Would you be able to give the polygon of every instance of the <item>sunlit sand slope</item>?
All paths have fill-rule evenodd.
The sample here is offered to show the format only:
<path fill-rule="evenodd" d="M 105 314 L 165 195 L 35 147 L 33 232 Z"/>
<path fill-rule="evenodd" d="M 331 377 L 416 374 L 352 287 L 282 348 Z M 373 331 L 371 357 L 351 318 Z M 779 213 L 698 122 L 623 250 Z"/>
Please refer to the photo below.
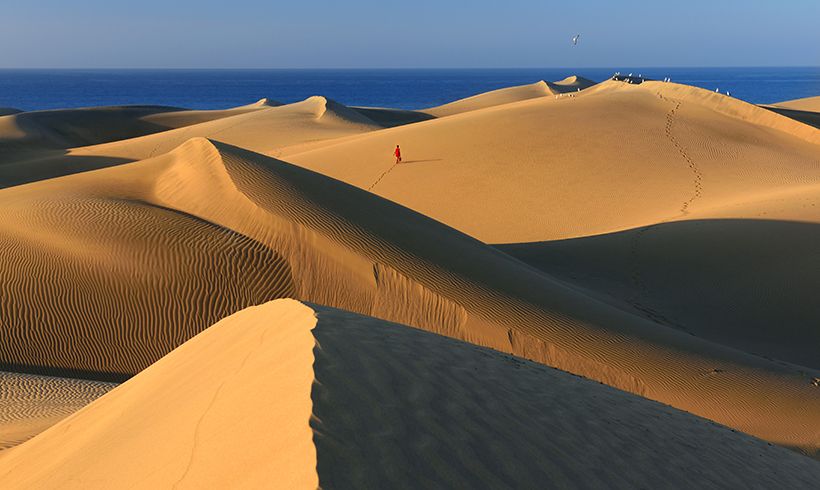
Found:
<path fill-rule="evenodd" d="M 816 425 L 820 392 L 812 383 L 818 372 L 768 361 L 714 344 L 623 311 L 548 276 L 450 228 L 373 195 L 315 173 L 235 147 L 196 138 L 169 154 L 142 162 L 1 190 L 0 205 L 16 218 L 2 223 L 3 255 L 2 363 L 14 365 L 134 374 L 205 327 L 210 319 L 274 297 L 291 296 L 422 328 L 525 357 L 655 399 L 772 441 L 814 452 L 820 443 Z"/>
<path fill-rule="evenodd" d="M 240 311 L 192 339 L 132 379 L 63 422 L 0 457 L 0 484 L 4 488 L 59 487 L 78 488 L 193 488 L 212 487 L 327 488 L 516 487 L 659 488 L 678 481 L 697 487 L 756 488 L 811 488 L 820 476 L 820 463 L 678 410 L 537 364 L 411 328 L 325 307 L 309 308 L 292 300 L 282 300 Z"/>
<path fill-rule="evenodd" d="M 367 134 L 303 152 L 285 152 L 282 158 L 368 190 L 406 206 L 489 243 L 533 242 L 607 233 L 683 217 L 691 213 L 820 180 L 820 131 L 751 104 L 700 89 L 668 83 L 646 82 L 637 86 L 608 80 L 567 99 L 537 98 Z M 396 143 L 402 146 L 404 162 L 396 166 L 391 156 Z"/>

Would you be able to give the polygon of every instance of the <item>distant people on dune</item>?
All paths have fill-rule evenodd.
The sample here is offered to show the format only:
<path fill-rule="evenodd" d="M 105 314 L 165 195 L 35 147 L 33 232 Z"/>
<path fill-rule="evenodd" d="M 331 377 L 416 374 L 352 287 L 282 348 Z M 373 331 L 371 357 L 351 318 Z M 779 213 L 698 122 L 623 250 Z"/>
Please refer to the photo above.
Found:
<path fill-rule="evenodd" d="M 395 148 L 394 154 L 396 158 L 396 162 L 394 163 L 398 164 L 401 163 L 402 160 L 401 155 L 401 151 L 399 145 L 396 145 L 396 150 Z"/>

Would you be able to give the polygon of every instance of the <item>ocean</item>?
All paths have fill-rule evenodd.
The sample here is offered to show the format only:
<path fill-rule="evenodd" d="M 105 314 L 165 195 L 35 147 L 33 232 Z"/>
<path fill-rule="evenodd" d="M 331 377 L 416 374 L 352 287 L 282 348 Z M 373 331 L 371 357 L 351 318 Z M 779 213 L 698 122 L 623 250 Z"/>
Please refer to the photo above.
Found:
<path fill-rule="evenodd" d="M 493 89 L 545 80 L 554 81 L 575 74 L 598 81 L 608 78 L 616 71 L 657 79 L 671 77 L 672 81 L 699 86 L 711 90 L 730 91 L 733 96 L 754 103 L 770 103 L 820 94 L 820 67 L 758 68 L 618 68 L 477 69 L 387 69 L 325 70 L 314 69 L 234 70 L 30 70 L 0 69 L 0 107 L 12 107 L 26 111 L 60 108 L 121 105 L 161 105 L 200 109 L 218 109 L 247 104 L 266 97 L 285 103 L 298 101 L 312 95 L 323 95 L 348 105 L 418 109 L 434 106 Z"/>

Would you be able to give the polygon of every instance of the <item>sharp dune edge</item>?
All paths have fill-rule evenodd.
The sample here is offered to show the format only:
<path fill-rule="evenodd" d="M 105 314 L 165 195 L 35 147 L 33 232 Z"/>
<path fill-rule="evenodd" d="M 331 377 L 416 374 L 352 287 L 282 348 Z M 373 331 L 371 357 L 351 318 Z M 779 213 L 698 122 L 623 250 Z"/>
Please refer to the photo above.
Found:
<path fill-rule="evenodd" d="M 426 349 L 454 356 L 453 368 L 475 365 L 476 347 L 382 322 L 396 322 L 538 362 L 683 410 L 816 458 L 820 457 L 820 374 L 816 351 L 820 315 L 811 294 L 820 287 L 818 237 L 820 226 L 820 131 L 793 118 L 722 95 L 673 83 L 599 83 L 573 78 L 504 89 L 423 111 L 352 107 L 318 96 L 284 106 L 268 99 L 222 112 L 143 107 L 45 111 L 0 117 L 0 369 L 18 372 L 0 376 L 0 393 L 8 393 L 17 408 L 0 410 L 0 444 L 20 446 L 0 453 L 0 473 L 10 460 L 22 468 L 64 444 L 52 435 L 74 426 L 73 417 L 20 444 L 114 385 L 20 373 L 120 381 L 137 376 L 73 416 L 89 421 L 116 393 L 141 392 L 127 405 L 142 414 L 146 393 L 186 396 L 174 373 L 145 378 L 160 365 L 194 365 L 198 339 L 224 324 L 261 324 L 269 315 L 295 327 L 281 334 L 323 343 L 309 310 L 290 301 L 255 307 L 281 297 L 310 302 L 330 323 L 406 332 L 390 344 L 414 358 Z M 306 485 L 397 485 L 420 473 L 401 473 L 427 456 L 398 456 L 437 439 L 434 435 L 402 448 L 390 447 L 363 428 L 323 425 L 345 415 L 317 402 L 315 384 L 312 403 L 282 407 L 282 416 L 312 421 L 286 458 L 305 472 L 293 477 Z M 515 460 L 493 474 L 490 452 L 451 462 L 460 469 L 425 468 L 431 482 L 461 482 L 482 473 L 485 480 L 526 485 L 551 473 L 555 485 L 570 484 L 579 473 L 562 474 L 555 451 L 577 456 L 582 443 L 515 436 L 550 457 L 517 472 Z M 719 471 L 720 464 L 761 483 L 744 451 L 751 450 L 768 466 L 787 454 L 808 465 L 798 474 L 777 473 L 777 482 L 812 474 L 814 461 L 733 433 L 691 416 L 700 434 L 689 442 L 721 448 L 707 472 L 727 486 L 748 486 Z M 153 413 L 159 425 L 194 427 L 210 396 L 224 400 L 224 417 L 250 397 L 246 388 L 283 380 L 248 379 L 235 403 L 215 391 L 241 381 L 228 369 L 202 381 L 202 389 L 179 414 Z M 111 447 L 105 440 L 149 441 L 136 427 L 107 416 L 66 458 L 84 458 L 85 442 Z M 200 466 L 189 452 L 168 448 L 180 460 L 156 472 L 157 484 L 204 482 L 216 460 Z M 319 346 L 312 356 L 291 359 L 303 381 L 322 383 L 321 362 L 342 370 L 324 372 L 345 399 L 344 361 L 322 356 Z M 409 459 L 382 472 L 352 471 L 370 452 Z M 474 386 L 463 393 L 463 414 L 487 405 L 476 393 L 507 399 L 509 394 Z M 601 476 L 600 486 L 653 486 L 676 473 L 671 469 L 636 482 Z M 678 411 L 598 385 L 584 384 L 641 404 L 644 416 L 659 408 L 681 417 Z M 581 383 L 588 382 L 495 353 L 482 356 Z M 375 383 L 353 391 L 372 401 L 398 396 Z M 254 334 L 250 331 L 219 361 L 233 367 Z M 407 383 L 437 391 L 420 363 Z M 644 428 L 684 442 L 685 425 Z M 16 471 L 7 482 L 47 485 L 49 475 L 32 471 L 28 483 Z M 387 350 L 371 338 L 364 357 L 383 356 Z M 173 435 L 181 447 L 191 445 L 191 430 Z M 401 143 L 405 161 L 396 166 L 389 155 Z M 464 437 L 484 437 L 473 423 L 463 426 Z M 544 381 L 522 377 L 520 394 Z M 525 402 L 507 404 L 520 422 Z M 93 132 L 99 121 L 114 121 L 107 132 Z M 27 389 L 43 393 L 42 401 L 24 399 Z M 387 418 L 383 423 L 394 431 L 402 418 Z M 344 470 L 327 461 L 351 458 Z M 512 434 L 527 432 L 507 419 Z M 304 388 L 283 383 L 271 391 Z M 358 378 L 371 368 L 360 359 Z M 507 420 L 487 411 L 487 422 Z M 419 344 L 404 336 L 434 339 Z M 128 471 L 139 474 L 137 457 Z"/>
<path fill-rule="evenodd" d="M 428 486 L 583 486 L 606 488 L 656 487 L 684 481 L 691 486 L 762 488 L 810 488 L 820 477 L 820 463 L 677 410 L 548 368 L 418 330 L 324 307 L 310 308 L 291 300 L 280 300 L 233 314 L 190 340 L 124 384 L 23 445 L 0 454 L 0 482 L 4 488 L 107 488 L 127 486 L 142 488 L 262 487 L 267 488 L 384 488 Z"/>

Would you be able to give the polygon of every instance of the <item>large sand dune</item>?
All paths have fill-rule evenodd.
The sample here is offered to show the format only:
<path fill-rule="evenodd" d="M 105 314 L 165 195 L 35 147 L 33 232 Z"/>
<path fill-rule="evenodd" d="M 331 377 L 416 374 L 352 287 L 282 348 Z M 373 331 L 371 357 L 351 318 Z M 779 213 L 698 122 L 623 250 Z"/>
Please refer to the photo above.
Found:
<path fill-rule="evenodd" d="M 684 481 L 691 487 L 810 488 L 820 477 L 820 463 L 671 408 L 520 359 L 395 324 L 323 307 L 309 308 L 294 301 L 282 300 L 238 312 L 198 335 L 126 383 L 27 443 L 0 455 L 0 484 L 5 488 L 223 487 L 306 488 L 528 487 L 657 488 Z"/>
<path fill-rule="evenodd" d="M 814 429 L 820 404 L 820 392 L 811 384 L 816 372 L 755 357 L 643 319 L 556 280 L 450 228 L 366 192 L 284 162 L 219 143 L 197 138 L 166 155 L 132 164 L 1 190 L 0 205 L 14 218 L 2 223 L 3 255 L 2 363 L 9 367 L 112 375 L 138 372 L 211 323 L 239 309 L 277 297 L 292 296 L 426 329 L 525 357 L 664 402 L 776 442 L 814 452 L 820 443 L 820 435 Z"/>
<path fill-rule="evenodd" d="M 23 372 L 103 380 L 132 380 L 41 435 L 0 456 L 8 484 L 51 486 L 73 469 L 88 482 L 134 481 L 138 473 L 152 486 L 178 482 L 194 485 L 231 476 L 218 449 L 227 440 L 247 464 L 239 470 L 251 485 L 282 464 L 299 468 L 292 477 L 306 484 L 396 486 L 416 475 L 425 483 L 572 484 L 582 472 L 596 486 L 651 486 L 681 479 L 679 471 L 700 463 L 703 480 L 725 486 L 799 486 L 817 463 L 638 397 L 437 336 L 384 323 L 395 322 L 535 361 L 662 403 L 809 455 L 820 458 L 820 367 L 818 356 L 820 313 L 811 294 L 820 288 L 820 131 L 781 108 L 762 108 L 716 93 L 671 83 L 590 82 L 572 78 L 504 89 L 425 111 L 348 107 L 320 96 L 284 106 L 268 100 L 220 112 L 141 107 L 23 113 L 0 117 L 0 369 L 16 371 L 0 381 L 16 408 L 0 407 L 0 444 L 18 444 L 110 388 L 108 384 L 18 374 Z M 280 443 L 245 456 L 258 419 L 271 431 L 289 421 L 293 434 L 271 434 Z M 246 309 L 284 296 L 354 312 L 370 319 L 317 306 L 321 326 L 314 330 L 309 309 L 284 303 Z M 267 373 L 279 355 L 289 360 L 279 369 L 293 380 L 235 374 L 244 360 Z M 169 431 L 180 427 L 165 449 L 123 464 L 117 462 Z M 250 348 L 271 325 L 289 325 L 256 350 Z M 685 434 L 697 434 L 707 457 L 692 456 Z M 599 430 L 608 451 L 591 451 L 587 433 Z M 636 460 L 648 469 L 633 478 L 618 469 Z M 170 462 L 145 476 L 139 465 L 154 459 Z M 552 434 L 584 434 L 556 440 L 544 439 L 529 420 Z M 464 446 L 440 446 L 446 426 Z M 114 446 L 119 448 L 98 461 L 82 459 Z M 396 166 L 391 154 L 400 143 L 405 161 Z M 595 413 L 606 413 L 608 423 L 588 425 Z M 682 465 L 657 469 L 656 456 Z M 454 399 L 432 410 L 425 399 Z M 41 470 L 10 471 L 48 460 Z M 150 404 L 165 397 L 178 411 Z M 274 421 L 262 410 L 279 402 Z M 37 400 L 26 400 L 27 390 L 46 394 Z M 190 453 L 191 440 L 211 440 Z M 282 392 L 292 393 L 293 404 L 280 403 Z M 465 375 L 481 371 L 483 384 Z M 204 329 L 243 309 L 210 331 Z M 379 420 L 374 431 L 363 420 Z"/>
<path fill-rule="evenodd" d="M 736 99 L 695 88 L 655 81 L 634 85 L 609 81 L 581 92 L 578 96 L 564 99 L 536 98 L 372 133 L 299 153 L 285 151 L 283 158 L 370 191 L 404 205 L 490 243 L 528 242 L 566 238 L 616 231 L 651 224 L 790 186 L 820 181 L 820 131 Z M 407 165 L 394 166 L 389 152 L 401 143 Z"/>
<path fill-rule="evenodd" d="M 820 131 L 750 104 L 713 92 L 669 83 L 647 82 L 635 86 L 610 80 L 568 99 L 532 99 L 370 134 L 283 157 L 288 160 L 374 192 L 441 221 L 486 242 L 504 244 L 502 249 L 616 306 L 656 322 L 764 356 L 817 368 L 820 313 L 809 296 L 820 286 L 816 231 L 820 225 Z M 396 165 L 384 156 L 395 142 L 402 144 L 407 164 Z"/>

